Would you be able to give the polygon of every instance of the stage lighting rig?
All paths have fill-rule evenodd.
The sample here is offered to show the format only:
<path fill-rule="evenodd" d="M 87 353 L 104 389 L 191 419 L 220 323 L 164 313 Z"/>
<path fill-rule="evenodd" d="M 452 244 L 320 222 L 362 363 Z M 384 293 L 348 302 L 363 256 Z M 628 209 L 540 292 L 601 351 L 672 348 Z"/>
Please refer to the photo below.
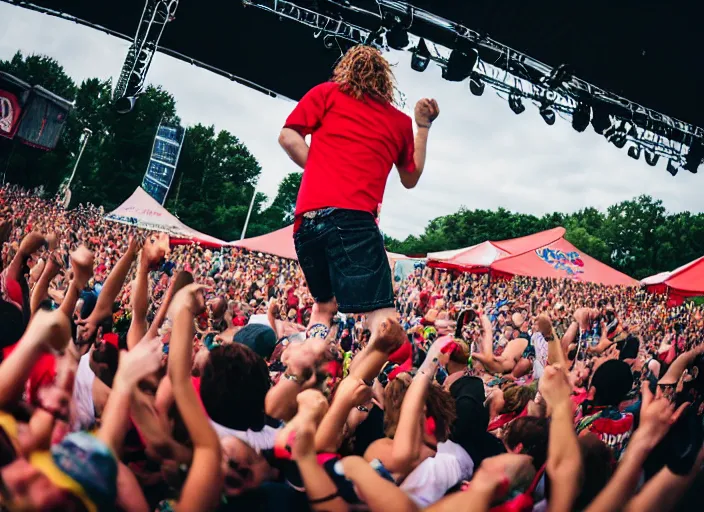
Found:
<path fill-rule="evenodd" d="M 543 103 L 541 106 L 539 111 L 541 116 L 546 123 L 551 126 L 555 124 L 556 116 L 555 111 L 550 107 L 552 106 L 546 103 Z"/>
<path fill-rule="evenodd" d="M 572 127 L 578 132 L 584 132 L 589 125 L 590 122 L 591 112 L 590 106 L 583 102 L 579 102 L 572 114 Z"/>
<path fill-rule="evenodd" d="M 653 167 L 657 165 L 659 159 L 659 155 L 653 152 L 651 152 L 646 150 L 644 156 L 645 160 L 648 165 L 653 166 Z"/>
<path fill-rule="evenodd" d="M 592 108 L 592 116 L 591 123 L 593 128 L 595 132 L 603 136 L 605 133 L 612 125 L 608 112 L 602 105 L 594 105 Z"/>
<path fill-rule="evenodd" d="M 521 99 L 520 94 L 513 92 L 509 95 L 508 101 L 510 108 L 517 116 L 525 111 L 525 107 Z"/>
<path fill-rule="evenodd" d="M 450 54 L 445 67 L 442 73 L 443 78 L 449 81 L 460 82 L 464 80 L 470 76 L 477 61 L 478 55 L 475 49 L 466 51 L 458 49 L 454 49 Z"/>
<path fill-rule="evenodd" d="M 674 165 L 672 160 L 668 160 L 667 166 L 667 170 L 673 177 L 677 175 L 678 171 L 678 167 Z"/>
<path fill-rule="evenodd" d="M 697 173 L 699 165 L 704 161 L 704 146 L 700 140 L 693 140 L 690 146 L 690 148 L 685 158 L 685 165 L 682 167 L 692 173 Z"/>
<path fill-rule="evenodd" d="M 567 64 L 562 64 L 552 70 L 548 76 L 544 76 L 540 79 L 540 83 L 549 89 L 554 90 L 568 82 L 572 79 L 573 73 Z"/>
<path fill-rule="evenodd" d="M 146 0 L 145 5 L 136 35 L 130 47 L 119 78 L 113 93 L 114 105 L 118 113 L 126 113 L 131 111 L 134 106 L 137 96 L 143 91 L 148 70 L 154 54 L 157 50 L 159 41 L 167 23 L 173 20 L 178 6 L 178 0 Z"/>
<path fill-rule="evenodd" d="M 480 96 L 484 93 L 485 85 L 480 74 L 474 71 L 470 75 L 469 84 L 469 88 L 472 94 L 476 96 Z"/>
<path fill-rule="evenodd" d="M 634 146 L 629 147 L 628 152 L 627 151 L 628 156 L 636 160 L 639 160 L 642 151 L 641 147 L 637 145 L 632 145 Z"/>
<path fill-rule="evenodd" d="M 411 68 L 416 71 L 421 72 L 425 71 L 429 64 L 431 56 L 426 43 L 424 39 L 422 38 L 418 41 L 418 45 L 414 48 L 412 57 L 411 62 Z"/>
<path fill-rule="evenodd" d="M 387 44 L 390 48 L 398 50 L 402 50 L 406 49 L 409 45 L 409 39 L 408 32 L 398 23 L 386 32 L 386 40 Z"/>

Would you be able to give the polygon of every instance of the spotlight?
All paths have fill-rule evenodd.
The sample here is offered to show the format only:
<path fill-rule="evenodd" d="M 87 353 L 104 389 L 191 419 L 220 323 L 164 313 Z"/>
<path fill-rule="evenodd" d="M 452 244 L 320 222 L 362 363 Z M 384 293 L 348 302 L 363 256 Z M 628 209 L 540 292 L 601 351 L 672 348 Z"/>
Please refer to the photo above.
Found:
<path fill-rule="evenodd" d="M 641 153 L 641 147 L 636 145 L 632 145 L 628 150 L 628 156 L 629 156 L 637 161 L 640 157 Z"/>
<path fill-rule="evenodd" d="M 407 31 L 399 24 L 395 24 L 391 29 L 386 32 L 386 41 L 389 47 L 398 50 L 404 50 L 409 44 L 409 39 Z"/>
<path fill-rule="evenodd" d="M 590 107 L 587 104 L 580 102 L 575 109 L 572 114 L 572 126 L 576 131 L 580 132 L 584 132 L 590 123 L 591 111 Z"/>
<path fill-rule="evenodd" d="M 511 93 L 508 100 L 510 108 L 514 113 L 518 115 L 525 111 L 525 107 L 522 102 L 520 98 L 520 94 Z"/>
<path fill-rule="evenodd" d="M 668 160 L 667 166 L 667 170 L 672 176 L 676 176 L 678 172 L 678 167 L 674 165 L 672 160 Z"/>
<path fill-rule="evenodd" d="M 555 112 L 548 104 L 543 104 L 540 108 L 539 112 L 541 116 L 548 125 L 554 125 L 556 117 Z"/>
<path fill-rule="evenodd" d="M 591 123 L 595 132 L 599 134 L 603 135 L 606 130 L 611 126 L 611 121 L 608 112 L 604 108 L 599 105 L 594 105 L 592 108 L 592 116 Z"/>
<path fill-rule="evenodd" d="M 606 131 L 605 129 L 604 135 L 607 139 L 610 142 L 620 149 L 624 147 L 627 141 L 627 134 L 625 128 L 625 123 L 622 119 L 617 126 L 611 125 Z"/>
<path fill-rule="evenodd" d="M 414 71 L 421 72 L 425 71 L 429 65 L 430 59 L 430 53 L 427 46 L 425 41 L 422 37 L 417 46 L 413 51 L 411 62 L 411 67 Z"/>
<path fill-rule="evenodd" d="M 136 102 L 136 97 L 121 97 L 114 103 L 114 107 L 117 113 L 122 114 L 129 113 L 133 109 Z"/>
<path fill-rule="evenodd" d="M 469 54 L 455 48 L 451 53 L 446 66 L 443 70 L 442 75 L 443 78 L 449 81 L 460 82 L 469 77 L 476 63 L 478 55 L 476 51 L 470 51 Z"/>
<path fill-rule="evenodd" d="M 648 151 L 645 151 L 645 157 L 644 157 L 647 164 L 651 166 L 656 166 L 659 159 L 659 155 L 655 153 L 652 153 Z"/>
<path fill-rule="evenodd" d="M 469 88 L 472 94 L 476 96 L 480 96 L 484 93 L 485 85 L 481 78 L 480 74 L 476 72 L 472 72 L 470 76 L 469 84 Z"/>
<path fill-rule="evenodd" d="M 698 168 L 700 164 L 704 161 L 704 146 L 700 140 L 693 140 L 689 150 L 686 156 L 686 161 L 684 167 L 687 170 L 692 173 L 697 173 Z"/>

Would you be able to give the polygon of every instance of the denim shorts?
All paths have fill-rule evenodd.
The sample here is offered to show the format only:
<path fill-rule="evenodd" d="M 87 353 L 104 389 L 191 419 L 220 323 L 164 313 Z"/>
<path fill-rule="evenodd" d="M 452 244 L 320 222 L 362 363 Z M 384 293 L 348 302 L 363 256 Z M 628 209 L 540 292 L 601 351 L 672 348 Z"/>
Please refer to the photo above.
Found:
<path fill-rule="evenodd" d="M 340 313 L 368 313 L 379 309 L 395 307 L 391 273 L 382 235 L 371 213 L 360 211 L 327 208 L 316 212 L 314 216 L 303 216 L 299 227 L 294 236 L 295 248 L 310 291 L 316 302 L 327 302 L 336 297 Z"/>

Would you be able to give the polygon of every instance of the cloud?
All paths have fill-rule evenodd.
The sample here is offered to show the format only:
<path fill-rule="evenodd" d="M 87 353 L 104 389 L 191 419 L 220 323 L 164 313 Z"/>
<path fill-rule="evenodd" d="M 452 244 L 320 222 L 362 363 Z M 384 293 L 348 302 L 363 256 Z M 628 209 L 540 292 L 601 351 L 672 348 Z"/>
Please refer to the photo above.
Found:
<path fill-rule="evenodd" d="M 588 206 L 602 208 L 641 194 L 649 194 L 662 200 L 669 211 L 704 211 L 704 202 L 701 198 L 701 178 L 684 171 L 673 179 L 666 171 L 664 159 L 654 168 L 629 158 L 624 150 L 618 150 L 588 128 L 584 133 L 576 133 L 567 121 L 558 119 L 554 126 L 545 125 L 536 108 L 529 105 L 524 113 L 517 116 L 488 86 L 482 98 L 471 95 L 466 83 L 452 83 L 442 80 L 439 68 L 432 64 L 423 74 L 411 70 L 409 53 L 394 52 L 388 57 L 394 64 L 399 87 L 407 97 L 406 113 L 411 114 L 414 102 L 423 97 L 434 97 L 440 102 L 441 114 L 431 131 L 426 169 L 417 188 L 409 191 L 402 187 L 395 170 L 390 177 L 382 213 L 382 229 L 391 236 L 403 238 L 409 234 L 420 234 L 431 219 L 456 211 L 459 207 L 493 209 L 502 206 L 511 210 L 539 215 L 553 211 L 570 212 Z M 176 97 L 178 113 L 186 124 L 214 124 L 217 129 L 227 129 L 244 141 L 263 167 L 259 189 L 272 198 L 281 179 L 297 168 L 277 146 L 277 133 L 294 104 L 286 100 L 270 98 L 219 76 L 158 53 L 154 60 L 148 77 L 150 82 L 162 85 Z M 118 75 L 128 46 L 126 42 L 73 23 L 4 4 L 0 5 L 0 58 L 9 58 L 19 49 L 27 53 L 42 53 L 56 58 L 76 81 L 95 76 L 106 78 Z"/>

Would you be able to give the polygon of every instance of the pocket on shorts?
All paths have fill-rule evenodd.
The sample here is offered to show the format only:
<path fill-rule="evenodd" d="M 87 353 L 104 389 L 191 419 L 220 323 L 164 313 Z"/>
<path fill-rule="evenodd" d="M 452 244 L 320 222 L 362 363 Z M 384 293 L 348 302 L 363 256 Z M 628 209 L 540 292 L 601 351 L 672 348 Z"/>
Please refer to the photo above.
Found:
<path fill-rule="evenodd" d="M 386 263 L 386 255 L 382 236 L 375 224 L 367 225 L 357 225 L 353 227 L 338 227 L 337 231 L 340 242 L 341 255 L 345 262 L 337 265 L 341 273 L 349 277 L 362 277 L 366 275 L 371 277 L 378 272 L 382 265 Z"/>

